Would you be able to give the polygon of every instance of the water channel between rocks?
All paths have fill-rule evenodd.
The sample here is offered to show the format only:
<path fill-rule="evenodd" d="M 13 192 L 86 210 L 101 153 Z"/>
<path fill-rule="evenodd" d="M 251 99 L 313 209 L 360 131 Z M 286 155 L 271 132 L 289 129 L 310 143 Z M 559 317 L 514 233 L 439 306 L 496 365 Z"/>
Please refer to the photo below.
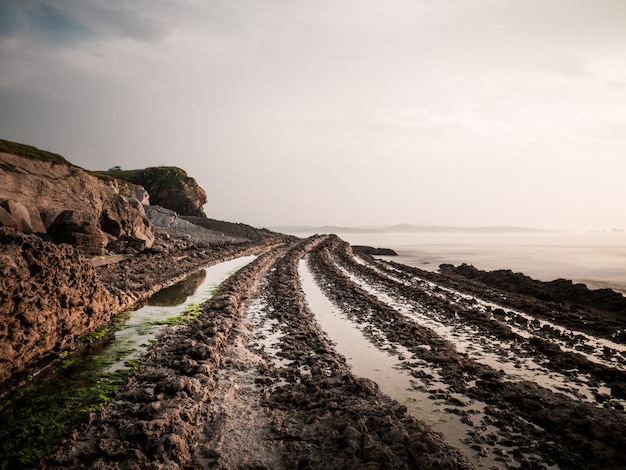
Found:
<path fill-rule="evenodd" d="M 426 384 L 402 369 L 402 360 L 400 356 L 411 357 L 410 353 L 398 345 L 393 345 L 394 354 L 380 349 L 370 342 L 356 324 L 349 319 L 327 298 L 318 285 L 305 259 L 299 262 L 299 277 L 307 304 L 325 333 L 334 344 L 335 349 L 345 357 L 352 371 L 359 376 L 369 378 L 378 384 L 382 392 L 406 406 L 411 415 L 430 424 L 434 430 L 443 433 L 448 441 L 462 452 L 480 468 L 499 468 L 501 464 L 489 455 L 478 457 L 478 452 L 469 447 L 465 440 L 473 428 L 464 424 L 458 416 L 445 410 L 449 405 L 441 400 L 436 399 L 434 394 L 448 388 L 445 383 L 437 379 L 437 371 L 425 365 L 425 370 L 435 379 Z M 476 420 L 480 421 L 484 404 L 472 402 L 463 407 L 468 413 L 474 414 Z M 464 396 L 464 402 L 470 401 Z"/>
<path fill-rule="evenodd" d="M 144 354 L 151 342 L 155 340 L 159 333 L 168 326 L 168 320 L 180 315 L 188 308 L 195 304 L 199 304 L 211 298 L 219 285 L 235 271 L 253 261 L 257 257 L 252 255 L 223 262 L 203 269 L 170 286 L 165 288 L 151 296 L 146 305 L 132 312 L 122 329 L 115 333 L 115 339 L 103 353 L 108 356 L 123 359 L 113 359 L 106 372 L 112 372 L 126 367 L 125 363 L 130 359 L 137 358 Z M 123 354 L 126 350 L 130 354 Z"/>
<path fill-rule="evenodd" d="M 626 400 L 611 396 L 610 387 L 601 381 L 595 384 L 589 384 L 589 374 L 579 373 L 575 381 L 563 374 L 547 370 L 539 360 L 521 356 L 519 349 L 496 339 L 482 336 L 480 341 L 474 340 L 481 335 L 472 327 L 458 325 L 452 326 L 429 315 L 420 314 L 418 308 L 400 304 L 383 292 L 342 268 L 339 268 L 354 282 L 381 300 L 422 324 L 432 329 L 455 344 L 459 352 L 465 353 L 476 361 L 502 370 L 513 379 L 517 378 L 534 382 L 544 387 L 566 395 L 576 400 L 592 403 L 600 407 L 609 402 L 622 407 L 626 406 Z M 546 320 L 537 319 L 523 312 L 492 302 L 487 302 L 475 297 L 449 288 L 441 287 L 432 282 L 415 277 L 412 283 L 398 278 L 389 273 L 373 268 L 381 274 L 407 286 L 416 285 L 431 295 L 446 299 L 453 304 L 463 308 L 462 302 L 469 301 L 483 312 L 487 312 L 492 308 L 505 310 L 510 315 L 518 315 L 526 319 L 529 323 L 536 321 L 539 326 L 525 329 L 521 328 L 508 318 L 506 324 L 514 332 L 527 339 L 539 333 L 544 324 L 570 338 L 576 337 L 581 343 L 575 347 L 570 347 L 563 341 L 554 337 L 550 340 L 559 346 L 562 350 L 579 354 L 591 362 L 603 364 L 623 371 L 625 366 L 626 346 L 611 341 L 559 326 Z M 603 358 L 603 348 L 609 348 L 617 354 L 611 359 Z M 368 264 L 356 257 L 361 264 Z"/>

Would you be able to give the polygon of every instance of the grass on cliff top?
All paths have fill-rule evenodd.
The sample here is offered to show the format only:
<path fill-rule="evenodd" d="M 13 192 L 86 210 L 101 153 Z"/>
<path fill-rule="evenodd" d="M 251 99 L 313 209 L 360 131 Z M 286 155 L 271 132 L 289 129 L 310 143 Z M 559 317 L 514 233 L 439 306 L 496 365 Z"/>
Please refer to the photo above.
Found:
<path fill-rule="evenodd" d="M 43 150 L 37 148 L 32 146 L 0 139 L 0 152 L 4 152 L 28 158 L 51 162 L 53 163 L 64 164 L 70 166 L 75 166 L 64 158 L 63 156 Z"/>
<path fill-rule="evenodd" d="M 181 181 L 189 177 L 183 169 L 173 166 L 160 166 L 158 167 L 149 167 L 145 169 L 125 170 L 99 171 L 90 171 L 89 173 L 104 180 L 108 180 L 115 179 L 129 182 L 133 184 L 147 186 L 148 181 L 153 184 L 157 184 L 162 188 L 179 188 Z"/>

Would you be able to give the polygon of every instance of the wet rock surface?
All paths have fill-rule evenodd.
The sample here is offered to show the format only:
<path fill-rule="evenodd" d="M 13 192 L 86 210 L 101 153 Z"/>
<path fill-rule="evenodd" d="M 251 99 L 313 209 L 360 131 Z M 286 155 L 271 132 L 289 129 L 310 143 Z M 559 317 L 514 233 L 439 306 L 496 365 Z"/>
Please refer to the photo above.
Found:
<path fill-rule="evenodd" d="M 328 294 L 359 322 L 375 325 L 381 336 L 391 343 L 406 347 L 413 356 L 404 365 L 417 377 L 423 374 L 424 365 L 436 368 L 449 390 L 438 393 L 452 405 L 464 397 L 486 404 L 484 417 L 479 423 L 465 416 L 477 432 L 468 434 L 466 441 L 481 453 L 492 453 L 503 468 L 545 468 L 556 464 L 560 468 L 622 468 L 626 463 L 626 454 L 624 450 L 626 422 L 619 386 L 626 381 L 624 355 L 613 350 L 614 362 L 601 363 L 559 345 L 564 336 L 575 343 L 574 339 L 556 328 L 541 328 L 528 339 L 511 325 L 534 322 L 497 308 L 481 309 L 476 304 L 475 297 L 493 301 L 502 300 L 503 293 L 473 285 L 471 299 L 464 299 L 458 295 L 459 291 L 445 290 L 446 286 L 462 289 L 463 284 L 454 279 L 393 263 L 368 259 L 376 268 L 354 263 L 348 246 L 335 239 L 333 246 L 315 252 L 313 264 Z M 592 384 L 602 384 L 611 391 L 611 395 L 597 393 L 593 399 L 583 401 L 541 386 L 529 380 L 522 380 L 458 351 L 458 345 L 444 340 L 430 329 L 424 328 L 357 285 L 347 276 L 345 271 L 356 273 L 373 285 L 377 285 L 395 298 L 407 300 L 413 305 L 443 316 L 446 322 L 466 324 L 478 329 L 474 339 L 477 343 L 483 338 L 494 337 L 503 340 L 501 355 L 508 348 L 514 349 L 517 356 L 534 358 L 546 368 L 546 374 L 563 374 L 568 382 L 577 383 L 584 376 Z M 423 281 L 415 282 L 416 277 L 436 279 L 435 286 L 426 287 Z M 451 407 L 451 411 L 462 414 L 464 410 Z M 531 300 L 530 305 L 537 307 L 537 301 Z M 380 336 L 371 339 L 380 342 Z M 586 332 L 592 334 L 595 327 Z"/>
<path fill-rule="evenodd" d="M 602 327 L 600 318 L 587 324 L 584 311 L 571 312 L 571 307 L 507 292 L 456 276 L 427 272 L 361 254 L 356 258 L 349 245 L 332 235 L 276 244 L 224 247 L 223 257 L 267 249 L 258 259 L 230 277 L 203 307 L 203 314 L 197 319 L 172 328 L 150 350 L 137 374 L 131 378 L 115 399 L 46 457 L 41 468 L 423 468 L 518 468 L 604 469 L 626 467 L 626 419 L 624 408 L 626 358 L 623 338 Z M 307 306 L 299 279 L 298 262 L 305 257 L 324 293 L 377 348 L 397 357 L 402 369 L 415 379 L 413 386 L 441 405 L 442 412 L 464 424 L 461 452 L 421 416 L 382 393 L 377 384 L 366 377 L 357 377 L 331 343 Z M 158 248 L 154 252 L 96 268 L 106 287 L 131 300 L 139 291 L 146 295 L 164 270 L 184 270 L 215 255 L 215 249 L 179 245 Z M 580 318 L 569 326 L 565 314 Z"/>
<path fill-rule="evenodd" d="M 332 348 L 305 307 L 297 276 L 297 261 L 321 239 L 315 239 L 273 249 L 228 279 L 213 298 L 204 305 L 204 313 L 196 320 L 170 330 L 150 352 L 140 370 L 114 401 L 46 458 L 42 468 L 296 468 L 474 468 L 469 462 L 426 424 L 407 414 L 407 409 L 381 393 L 374 382 L 352 375 L 344 360 Z M 281 330 L 280 360 L 288 367 L 275 367 L 276 356 L 249 340 L 256 335 L 245 314 L 253 297 L 262 299 L 263 318 Z M 245 359 L 246 354 L 256 360 Z"/>
<path fill-rule="evenodd" d="M 442 272 L 451 275 L 468 279 L 476 280 L 488 286 L 497 288 L 503 291 L 531 296 L 540 300 L 563 303 L 580 308 L 582 306 L 605 312 L 611 312 L 617 314 L 622 327 L 626 326 L 626 297 L 610 289 L 589 289 L 583 284 L 574 284 L 571 280 L 561 279 L 545 282 L 533 279 L 521 273 L 515 273 L 510 270 L 483 271 L 465 263 L 457 267 L 447 264 L 440 266 Z"/>
<path fill-rule="evenodd" d="M 99 326 L 107 323 L 118 310 L 119 304 L 104 286 L 87 260 L 69 245 L 57 245 L 47 242 L 36 236 L 16 233 L 0 227 L 0 329 L 0 385 L 27 367 L 42 360 L 54 350 L 62 350 L 71 346 L 76 339 L 89 333 Z"/>

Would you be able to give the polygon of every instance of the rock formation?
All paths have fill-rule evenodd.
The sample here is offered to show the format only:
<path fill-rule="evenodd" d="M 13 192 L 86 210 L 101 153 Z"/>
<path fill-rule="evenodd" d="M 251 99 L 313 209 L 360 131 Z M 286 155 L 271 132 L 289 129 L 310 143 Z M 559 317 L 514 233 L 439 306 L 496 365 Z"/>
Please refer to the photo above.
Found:
<path fill-rule="evenodd" d="M 169 166 L 167 167 L 150 167 L 142 170 L 120 171 L 110 171 L 105 173 L 111 176 L 144 187 L 149 194 L 151 204 L 163 207 L 174 211 L 183 216 L 193 216 L 206 217 L 202 207 L 207 201 L 207 194 L 197 183 L 194 178 L 189 177 L 185 171 L 179 168 Z"/>
<path fill-rule="evenodd" d="M 58 245 L 42 240 L 39 236 L 17 233 L 7 228 L 0 228 L 0 328 L 0 383 L 31 364 L 43 359 L 53 351 L 64 350 L 79 338 L 110 321 L 118 306 L 116 301 L 99 281 L 94 270 L 85 258 L 69 245 Z"/>
<path fill-rule="evenodd" d="M 441 272 L 452 275 L 460 276 L 466 279 L 477 280 L 486 285 L 510 292 L 531 296 L 543 301 L 548 301 L 579 305 L 618 314 L 623 320 L 626 316 L 626 298 L 621 294 L 610 289 L 589 289 L 586 285 L 579 283 L 575 284 L 571 280 L 561 279 L 545 282 L 533 279 L 521 273 L 515 273 L 510 270 L 483 271 L 464 263 L 457 267 L 449 264 L 442 264 L 440 268 Z"/>
<path fill-rule="evenodd" d="M 53 242 L 73 244 L 85 255 L 100 255 L 107 247 L 119 250 L 136 251 L 151 247 L 154 241 L 154 234 L 140 201 L 132 197 L 124 197 L 120 192 L 118 184 L 114 181 L 109 184 L 64 160 L 59 155 L 57 159 L 44 159 L 39 150 L 0 140 L 0 225 L 25 233 L 35 233 L 48 236 Z M 140 194 L 142 201 L 146 199 L 145 189 L 133 187 L 132 192 Z"/>

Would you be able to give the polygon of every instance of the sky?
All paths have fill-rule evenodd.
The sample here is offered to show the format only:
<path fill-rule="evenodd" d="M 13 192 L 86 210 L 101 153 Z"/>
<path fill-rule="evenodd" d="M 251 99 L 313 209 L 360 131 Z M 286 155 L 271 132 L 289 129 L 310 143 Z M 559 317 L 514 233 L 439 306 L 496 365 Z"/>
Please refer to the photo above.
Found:
<path fill-rule="evenodd" d="M 208 192 L 207 216 L 262 227 L 293 225 L 369 226 L 408 223 L 420 225 L 493 226 L 509 225 L 562 230 L 609 230 L 614 227 L 626 228 L 626 1 L 618 0 L 113 0 L 0 0 L 0 138 L 33 145 L 62 155 L 83 168 L 100 171 L 119 164 L 124 170 L 171 164 L 183 168 Z"/>

